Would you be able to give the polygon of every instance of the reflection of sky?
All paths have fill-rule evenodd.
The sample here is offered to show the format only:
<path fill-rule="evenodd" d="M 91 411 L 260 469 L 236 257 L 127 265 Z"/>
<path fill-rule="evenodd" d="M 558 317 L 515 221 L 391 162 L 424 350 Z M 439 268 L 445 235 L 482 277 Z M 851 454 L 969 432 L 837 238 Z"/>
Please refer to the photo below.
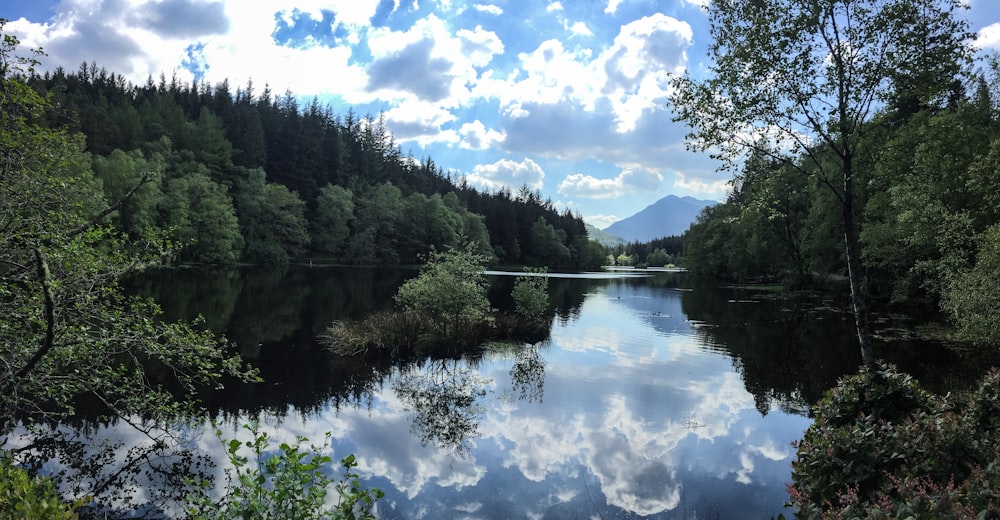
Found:
<path fill-rule="evenodd" d="M 543 399 L 531 403 L 514 398 L 510 372 L 514 358 L 488 358 L 476 368 L 486 397 L 480 397 L 478 437 L 469 440 L 467 454 L 424 444 L 412 431 L 412 412 L 395 394 L 391 383 L 384 384 L 368 406 L 327 411 L 304 417 L 291 414 L 279 423 L 264 418 L 262 428 L 280 442 L 290 442 L 299 434 L 318 442 L 328 430 L 333 433 L 334 459 L 355 452 L 364 481 L 387 492 L 379 510 L 382 518 L 534 518 L 646 516 L 663 517 L 768 517 L 781 511 L 794 451 L 789 444 L 808 427 L 808 419 L 774 411 L 762 417 L 727 358 L 699 346 L 682 312 L 679 291 L 613 283 L 588 296 L 577 320 L 553 326 L 550 343 L 540 349 L 545 366 Z M 198 443 L 223 461 L 222 445 L 208 432 Z M 454 368 L 472 370 L 460 362 Z"/>
<path fill-rule="evenodd" d="M 585 300 L 578 320 L 554 326 L 550 345 L 541 350 L 545 365 L 544 400 L 530 403 L 510 399 L 510 359 L 490 360 L 479 367 L 480 375 L 495 382 L 485 398 L 479 433 L 465 457 L 420 444 L 409 432 L 406 412 L 388 389 L 379 395 L 372 410 L 344 410 L 327 424 L 336 424 L 337 448 L 358 453 L 363 474 L 389 494 L 382 510 L 387 517 L 468 518 L 521 517 L 585 517 L 625 513 L 669 517 L 693 513 L 699 516 L 742 517 L 748 514 L 765 517 L 781 512 L 794 451 L 789 444 L 805 430 L 809 419 L 773 412 L 762 418 L 728 359 L 699 347 L 680 308 L 680 292 L 612 284 Z"/>

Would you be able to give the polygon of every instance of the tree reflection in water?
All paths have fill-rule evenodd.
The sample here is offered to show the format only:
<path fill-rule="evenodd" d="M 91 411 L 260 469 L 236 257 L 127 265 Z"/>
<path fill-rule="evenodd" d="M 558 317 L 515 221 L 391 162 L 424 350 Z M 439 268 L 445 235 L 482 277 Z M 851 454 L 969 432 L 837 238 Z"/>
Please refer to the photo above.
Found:
<path fill-rule="evenodd" d="M 180 516 L 187 496 L 194 490 L 193 482 L 211 478 L 215 470 L 211 454 L 201 450 L 197 439 L 203 430 L 195 424 L 166 424 L 134 417 L 108 421 L 88 420 L 67 421 L 59 425 L 37 425 L 32 428 L 18 428 L 7 441 L 5 448 L 13 453 L 18 463 L 30 468 L 44 468 L 43 472 L 55 478 L 61 495 L 70 498 L 91 497 L 92 502 L 77 512 L 81 518 L 170 518 Z"/>
<path fill-rule="evenodd" d="M 413 413 L 411 431 L 420 438 L 422 445 L 433 444 L 441 448 L 452 448 L 461 454 L 469 451 L 469 441 L 479 436 L 479 416 L 486 410 L 479 400 L 487 395 L 486 387 L 492 383 L 492 379 L 480 377 L 476 368 L 468 363 L 455 359 L 427 360 L 415 369 L 400 374 L 393 386 L 396 395 Z"/>
<path fill-rule="evenodd" d="M 539 351 L 539 346 L 537 344 L 525 346 L 516 353 L 514 363 L 510 370 L 510 374 L 514 393 L 518 399 L 529 403 L 542 402 L 544 393 L 544 385 L 545 365 Z"/>

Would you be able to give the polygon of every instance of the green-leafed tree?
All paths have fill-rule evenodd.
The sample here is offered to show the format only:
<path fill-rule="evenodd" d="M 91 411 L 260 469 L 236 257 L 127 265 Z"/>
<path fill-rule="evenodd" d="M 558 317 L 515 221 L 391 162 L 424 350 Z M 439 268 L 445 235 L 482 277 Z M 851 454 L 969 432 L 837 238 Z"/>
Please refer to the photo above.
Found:
<path fill-rule="evenodd" d="M 238 259 L 244 244 L 232 200 L 224 188 L 210 178 L 208 170 L 198 164 L 194 169 L 169 180 L 165 187 L 166 227 L 183 247 L 180 252 L 181 260 L 209 263 L 233 263 Z"/>
<path fill-rule="evenodd" d="M 401 225 L 405 217 L 403 195 L 399 188 L 389 183 L 381 183 L 360 196 L 355 208 L 354 235 L 348 248 L 354 253 L 351 259 L 354 263 L 364 264 L 376 262 L 385 263 L 395 263 L 399 261 L 398 248 Z M 373 253 L 372 258 L 366 258 L 369 251 Z"/>
<path fill-rule="evenodd" d="M 405 311 L 419 313 L 428 317 L 444 337 L 463 327 L 477 324 L 486 318 L 490 310 L 490 304 L 487 295 L 487 284 L 484 272 L 485 259 L 474 252 L 473 245 L 462 249 L 453 249 L 443 252 L 433 252 L 417 277 L 409 280 L 401 286 L 394 299 Z"/>
<path fill-rule="evenodd" d="M 1000 278 L 1000 225 L 993 225 L 980 238 L 981 243 L 973 267 L 961 269 L 947 275 L 942 302 L 942 307 L 957 324 L 960 337 L 978 344 L 996 346 L 1000 344 L 1000 293 L 997 289 Z"/>
<path fill-rule="evenodd" d="M 81 135 L 37 124 L 51 108 L 47 100 L 29 88 L 25 79 L 35 61 L 17 57 L 18 39 L 4 33 L 0 56 L 0 341 L 0 435 L 9 433 L 16 423 L 59 419 L 74 412 L 75 400 L 83 395 L 103 405 L 109 415 L 140 417 L 162 422 L 192 411 L 199 385 L 218 385 L 222 376 L 239 374 L 239 359 L 226 356 L 224 346 L 210 334 L 159 319 L 159 310 L 153 302 L 126 296 L 117 283 L 118 278 L 140 263 L 160 257 L 157 249 L 138 255 L 105 220 L 141 187 L 141 178 L 117 200 L 107 201 L 93 175 Z"/>
<path fill-rule="evenodd" d="M 246 172 L 244 176 L 238 178 L 234 188 L 236 194 L 235 201 L 241 229 L 246 243 L 245 258 L 251 262 L 269 265 L 288 263 L 288 257 L 302 254 L 309 242 L 308 225 L 304 214 L 305 204 L 296 194 L 283 185 L 266 182 L 264 170 L 254 169 Z"/>
<path fill-rule="evenodd" d="M 315 216 L 312 222 L 312 240 L 313 248 L 319 252 L 337 258 L 341 257 L 346 246 L 350 233 L 350 225 L 354 218 L 354 208 L 353 195 L 350 190 L 339 186 L 327 185 L 322 188 L 317 199 Z"/>
<path fill-rule="evenodd" d="M 731 166 L 739 163 L 752 151 L 796 168 L 830 190 L 839 202 L 844 248 L 859 343 L 866 365 L 875 366 L 863 289 L 856 192 L 868 123 L 881 105 L 901 100 L 921 107 L 934 106 L 947 96 L 955 75 L 972 55 L 967 24 L 956 12 L 966 6 L 958 0 L 713 0 L 707 9 L 713 40 L 708 49 L 713 65 L 704 81 L 686 74 L 675 79 L 672 100 L 678 118 L 692 127 L 689 142 L 694 149 L 710 151 Z"/>
<path fill-rule="evenodd" d="M 161 230 L 160 211 L 165 202 L 165 196 L 162 189 L 162 178 L 160 173 L 166 169 L 164 161 L 157 156 L 148 161 L 139 150 L 128 152 L 116 150 L 106 157 L 96 156 L 93 160 L 93 169 L 97 178 L 101 180 L 104 194 L 108 200 L 120 200 L 124 201 L 114 216 L 113 222 L 132 239 L 140 239 L 154 235 Z M 139 185 L 129 198 L 124 196 Z M 140 183 L 145 175 L 147 180 Z"/>
<path fill-rule="evenodd" d="M 558 230 L 546 221 L 544 217 L 539 217 L 532 225 L 530 229 L 530 247 L 533 254 L 533 264 L 549 266 L 562 266 L 568 262 L 570 253 L 566 243 L 566 234 L 562 229 Z"/>

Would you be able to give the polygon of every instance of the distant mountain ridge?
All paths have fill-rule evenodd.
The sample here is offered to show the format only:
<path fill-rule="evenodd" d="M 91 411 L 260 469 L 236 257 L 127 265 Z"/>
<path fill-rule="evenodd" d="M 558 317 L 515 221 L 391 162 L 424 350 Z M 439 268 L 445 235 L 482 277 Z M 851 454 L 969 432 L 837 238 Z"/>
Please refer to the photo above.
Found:
<path fill-rule="evenodd" d="M 617 236 L 608 233 L 588 223 L 585 223 L 587 233 L 590 240 L 596 241 L 607 247 L 613 247 L 627 243 L 627 241 Z"/>
<path fill-rule="evenodd" d="M 702 200 L 687 196 L 683 197 L 668 195 L 633 215 L 608 226 L 603 231 L 629 241 L 648 242 L 655 239 L 667 236 L 678 236 L 683 234 L 697 218 L 703 208 L 717 204 L 717 201 Z"/>

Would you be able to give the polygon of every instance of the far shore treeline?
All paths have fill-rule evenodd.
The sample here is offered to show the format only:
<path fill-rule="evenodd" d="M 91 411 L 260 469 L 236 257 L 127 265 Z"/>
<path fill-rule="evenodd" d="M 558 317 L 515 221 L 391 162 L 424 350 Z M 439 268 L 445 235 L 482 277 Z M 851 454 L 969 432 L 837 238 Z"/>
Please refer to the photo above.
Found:
<path fill-rule="evenodd" d="M 303 107 L 291 91 L 280 95 L 251 83 L 233 90 L 229 84 L 185 83 L 163 76 L 139 86 L 95 64 L 83 64 L 75 73 L 60 69 L 28 77 L 28 83 L 51 98 L 58 110 L 48 115 L 47 124 L 86 135 L 85 151 L 91 154 L 93 170 L 108 200 L 118 200 L 150 171 L 154 175 L 118 210 L 113 222 L 134 241 L 142 242 L 169 235 L 182 262 L 279 264 L 305 257 L 346 264 L 416 263 L 431 250 L 477 242 L 482 253 L 498 264 L 542 265 L 568 269 L 594 269 L 606 262 L 608 251 L 588 238 L 583 219 L 567 210 L 562 212 L 531 189 L 482 191 L 446 173 L 430 159 L 405 155 L 388 131 L 383 116 L 359 116 L 349 109 L 342 115 L 315 99 Z"/>
<path fill-rule="evenodd" d="M 861 126 L 863 139 L 857 144 L 854 213 L 859 230 L 863 289 L 868 298 L 930 313 L 956 324 L 959 338 L 987 346 L 1000 344 L 1000 159 L 1000 65 L 996 57 L 980 62 L 980 70 L 955 75 L 938 97 L 917 100 L 901 92 Z M 693 273 L 740 282 L 781 281 L 790 286 L 808 285 L 819 280 L 846 280 L 847 274 L 840 201 L 837 181 L 824 178 L 820 166 L 833 162 L 835 154 L 821 141 L 792 161 L 782 162 L 762 153 L 750 154 L 735 177 L 730 195 L 723 203 L 706 208 L 684 236 L 684 261 Z"/>

